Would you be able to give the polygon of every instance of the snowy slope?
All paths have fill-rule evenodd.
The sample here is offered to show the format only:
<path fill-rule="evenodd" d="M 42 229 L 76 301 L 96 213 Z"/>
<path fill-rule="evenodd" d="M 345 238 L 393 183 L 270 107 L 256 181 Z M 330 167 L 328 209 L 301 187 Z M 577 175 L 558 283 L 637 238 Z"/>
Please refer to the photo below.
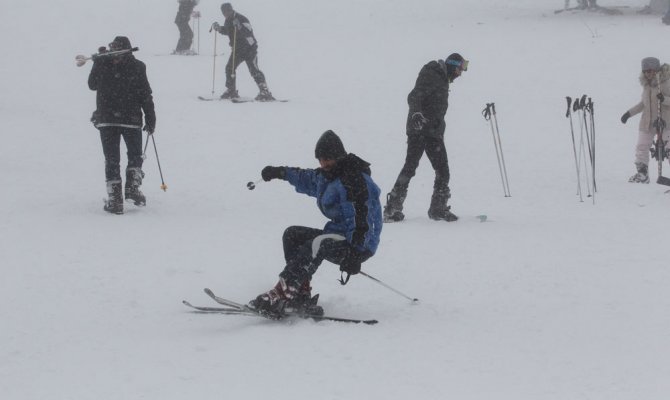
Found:
<path fill-rule="evenodd" d="M 658 17 L 634 14 L 644 1 L 604 1 L 602 5 L 627 5 L 623 16 L 553 12 L 563 1 L 347 0 L 332 2 L 307 0 L 232 2 L 252 22 L 260 45 L 259 63 L 275 96 L 292 100 L 284 104 L 198 102 L 197 95 L 211 95 L 214 40 L 207 27 L 221 16 L 218 2 L 201 0 L 200 57 L 166 57 L 177 41 L 174 0 L 63 0 L 44 3 L 1 2 L 0 13 L 10 17 L 0 28 L 8 49 L 0 67 L 0 187 L 0 252 L 2 259 L 0 286 L 0 397 L 4 399 L 184 399 L 188 398 L 363 399 L 666 399 L 670 390 L 667 246 L 668 196 L 660 185 L 629 185 L 638 118 L 622 126 L 618 117 L 639 100 L 639 60 L 648 55 L 670 60 L 658 39 L 668 36 Z M 258 180 L 263 165 L 317 166 L 312 147 L 323 130 L 334 129 L 348 149 L 372 163 L 374 178 L 386 194 L 401 167 L 405 154 L 406 97 L 422 64 L 458 51 L 471 61 L 469 70 L 452 85 L 446 140 L 452 174 L 452 209 L 462 220 L 452 224 L 432 222 L 426 216 L 434 175 L 424 158 L 406 199 L 406 223 L 385 225 L 378 253 L 363 269 L 422 302 L 416 306 L 362 276 L 341 287 L 337 267 L 324 262 L 313 283 L 329 315 L 380 319 L 375 327 L 304 321 L 288 324 L 243 317 L 191 314 L 180 301 L 209 305 L 203 286 L 243 303 L 272 286 L 282 266 L 281 234 L 290 225 L 322 226 L 324 221 L 311 198 L 298 195 L 285 182 L 262 183 L 249 192 L 245 182 Z M 87 122 L 96 99 L 85 83 L 91 66 L 74 67 L 74 54 L 90 54 L 117 35 L 128 35 L 147 67 L 158 114 L 156 141 L 168 190 L 163 193 L 153 152 L 145 162 L 147 207 L 116 216 L 103 213 L 104 180 L 103 159 L 97 131 Z M 590 95 L 596 104 L 598 193 L 594 205 L 575 196 L 576 182 L 564 96 Z M 512 197 L 503 197 L 489 126 L 480 113 L 486 102 L 496 102 Z M 219 36 L 215 93 L 223 91 L 222 69 L 229 51 Z M 243 65 L 237 72 L 241 95 L 254 96 L 257 90 Z M 483 224 L 475 216 L 489 215 Z"/>

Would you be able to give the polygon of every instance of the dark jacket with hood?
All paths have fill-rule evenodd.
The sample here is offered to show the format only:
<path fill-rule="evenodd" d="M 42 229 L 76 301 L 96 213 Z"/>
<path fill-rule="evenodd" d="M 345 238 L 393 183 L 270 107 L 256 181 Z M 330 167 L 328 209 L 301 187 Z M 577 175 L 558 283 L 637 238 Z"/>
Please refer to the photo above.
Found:
<path fill-rule="evenodd" d="M 120 56 L 99 57 L 95 59 L 89 76 L 88 83 L 90 89 L 96 91 L 96 102 L 97 108 L 94 114 L 96 127 L 121 126 L 142 128 L 142 113 L 143 111 L 146 125 L 153 131 L 156 121 L 152 92 L 146 73 L 146 65 L 134 57 L 131 52 Z M 118 37 L 113 41 L 120 42 L 122 49 L 131 49 L 130 41 L 125 37 Z"/>
<path fill-rule="evenodd" d="M 320 168 L 314 169 L 286 168 L 285 179 L 295 188 L 297 192 L 306 194 L 317 199 L 317 204 L 321 212 L 330 220 L 323 229 L 327 233 L 334 233 L 344 236 L 350 245 L 365 255 L 370 256 L 374 254 L 378 247 L 382 226 L 382 215 L 379 197 L 380 189 L 371 178 L 370 164 L 351 153 L 337 160 L 336 166 L 331 171 L 326 171 Z"/>
<path fill-rule="evenodd" d="M 409 93 L 407 100 L 409 107 L 406 129 L 407 135 L 416 135 L 420 134 L 431 137 L 443 137 L 445 130 L 445 123 L 444 119 L 448 106 L 449 87 L 450 81 L 448 74 L 447 67 L 442 59 L 438 61 L 432 61 L 422 67 L 417 78 L 414 89 Z M 422 113 L 427 120 L 421 130 L 417 130 L 411 122 L 412 115 L 418 112 Z"/>
<path fill-rule="evenodd" d="M 233 15 L 229 18 L 225 19 L 224 25 L 219 28 L 218 32 L 229 37 L 229 46 L 236 48 L 235 49 L 236 54 L 245 55 L 254 54 L 257 50 L 258 45 L 251 25 L 248 19 L 243 15 L 233 10 Z"/>

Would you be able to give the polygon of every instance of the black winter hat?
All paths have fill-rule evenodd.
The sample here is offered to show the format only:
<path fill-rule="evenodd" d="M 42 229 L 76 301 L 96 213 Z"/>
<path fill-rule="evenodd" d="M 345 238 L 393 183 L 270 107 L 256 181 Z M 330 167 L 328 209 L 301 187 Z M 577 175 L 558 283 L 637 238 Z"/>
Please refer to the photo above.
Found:
<path fill-rule="evenodd" d="M 233 11 L 233 7 L 232 7 L 231 3 L 224 3 L 221 5 L 221 9 L 222 13 L 225 13 L 227 11 Z"/>
<path fill-rule="evenodd" d="M 118 36 L 114 38 L 114 39 L 109 45 L 110 49 L 115 50 L 122 50 L 131 49 L 132 47 L 128 37 L 122 36 Z"/>
<path fill-rule="evenodd" d="M 331 129 L 322 134 L 317 143 L 315 149 L 315 157 L 318 159 L 327 159 L 336 160 L 347 155 L 341 140 Z"/>

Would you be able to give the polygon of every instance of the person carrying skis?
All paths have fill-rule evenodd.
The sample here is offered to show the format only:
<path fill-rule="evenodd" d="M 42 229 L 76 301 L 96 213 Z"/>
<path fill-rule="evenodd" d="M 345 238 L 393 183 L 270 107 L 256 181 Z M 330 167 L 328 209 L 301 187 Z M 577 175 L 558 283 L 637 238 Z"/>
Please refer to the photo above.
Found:
<path fill-rule="evenodd" d="M 267 166 L 260 172 L 264 181 L 276 179 L 286 180 L 298 192 L 316 198 L 319 209 L 329 220 L 322 230 L 300 226 L 292 226 L 286 229 L 283 235 L 283 245 L 286 264 L 279 276 L 279 282 L 270 290 L 261 294 L 249 302 L 250 307 L 270 315 L 281 315 L 287 312 L 304 312 L 308 314 L 323 315 L 323 309 L 316 304 L 319 295 L 311 297 L 311 279 L 322 261 L 326 260 L 339 265 L 342 274 L 341 283 L 346 284 L 350 276 L 360 273 L 362 263 L 375 254 L 379 243 L 382 226 L 382 213 L 379 199 L 380 190 L 371 177 L 370 164 L 353 154 L 345 151 L 342 141 L 333 131 L 329 130 L 322 134 L 315 147 L 315 157 L 319 160 L 320 168 L 314 169 Z"/>
<path fill-rule="evenodd" d="M 89 89 L 96 91 L 96 102 L 97 108 L 91 119 L 95 127 L 99 129 L 105 160 L 105 170 L 108 198 L 104 206 L 105 211 L 116 214 L 123 214 L 122 180 L 120 173 L 120 140 L 123 136 L 126 145 L 128 162 L 126 170 L 125 199 L 133 201 L 136 206 L 146 205 L 146 199 L 140 188 L 144 174 L 141 168 L 143 163 L 142 154 L 142 117 L 144 112 L 144 129 L 149 135 L 153 134 L 156 124 L 156 118 L 151 88 L 147 77 L 145 64 L 132 56 L 130 40 L 124 36 L 117 36 L 109 45 L 109 51 L 130 50 L 122 55 L 93 57 L 93 65 L 88 80 Z M 98 53 L 103 53 L 108 50 L 101 46 Z"/>
<path fill-rule="evenodd" d="M 407 194 L 410 180 L 414 176 L 424 151 L 435 171 L 434 187 L 428 217 L 434 220 L 455 221 L 459 218 L 451 212 L 447 202 L 450 197 L 449 181 L 450 175 L 444 138 L 445 126 L 444 118 L 447 110 L 450 83 L 460 76 L 463 71 L 467 71 L 468 62 L 459 53 L 453 53 L 444 60 L 431 61 L 421 69 L 413 89 L 408 96 L 409 109 L 406 126 L 407 144 L 407 153 L 405 163 L 391 191 L 387 196 L 387 202 L 384 208 L 384 222 L 395 222 L 404 220 L 403 204 Z"/>
<path fill-rule="evenodd" d="M 662 110 L 661 121 L 662 138 L 665 144 L 665 151 L 667 155 L 669 147 L 670 132 L 666 126 L 670 119 L 670 103 L 665 102 L 666 97 L 670 97 L 670 65 L 666 64 L 661 65 L 659 59 L 652 57 L 647 57 L 642 60 L 641 64 L 642 70 L 639 80 L 643 88 L 640 102 L 624 113 L 621 118 L 621 122 L 625 124 L 629 118 L 637 114 L 642 113 L 639 125 L 639 130 L 637 144 L 635 150 L 635 164 L 637 171 L 634 175 L 630 177 L 629 182 L 640 183 L 649 183 L 648 167 L 650 159 L 650 148 L 654 139 L 657 135 L 657 125 L 659 106 L 659 101 Z"/>
<path fill-rule="evenodd" d="M 193 31 L 189 25 L 189 22 L 194 9 L 199 2 L 199 0 L 178 0 L 179 5 L 176 17 L 175 22 L 179 30 L 180 36 L 176 48 L 173 53 L 176 55 L 195 55 L 196 53 L 190 49 L 191 47 L 193 39 Z"/>
<path fill-rule="evenodd" d="M 212 23 L 212 28 L 221 34 L 229 36 L 229 44 L 232 49 L 231 54 L 225 68 L 226 80 L 226 90 L 220 97 L 223 99 L 230 99 L 239 97 L 236 87 L 236 69 L 242 62 L 246 62 L 249 72 L 259 88 L 259 93 L 255 99 L 259 101 L 271 101 L 275 100 L 268 88 L 263 72 L 258 68 L 258 59 L 257 54 L 258 44 L 253 33 L 253 30 L 249 21 L 245 16 L 235 11 L 230 3 L 222 3 L 221 10 L 225 18 L 223 27 L 217 22 Z"/>

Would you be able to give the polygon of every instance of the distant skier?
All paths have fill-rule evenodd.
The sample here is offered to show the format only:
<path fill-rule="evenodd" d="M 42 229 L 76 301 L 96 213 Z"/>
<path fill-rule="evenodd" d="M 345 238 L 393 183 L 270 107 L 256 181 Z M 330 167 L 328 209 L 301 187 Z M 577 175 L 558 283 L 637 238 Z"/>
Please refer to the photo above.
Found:
<path fill-rule="evenodd" d="M 460 76 L 463 71 L 467 71 L 468 62 L 459 53 L 453 53 L 444 60 L 432 61 L 422 67 L 417 79 L 415 86 L 408 96 L 409 109 L 406 126 L 407 142 L 407 153 L 405 163 L 391 191 L 387 196 L 387 201 L 384 211 L 384 222 L 395 222 L 404 220 L 403 204 L 407 195 L 409 183 L 415 173 L 421 158 L 425 152 L 435 172 L 434 187 L 428 217 L 434 220 L 455 221 L 459 218 L 451 212 L 447 202 L 450 197 L 449 181 L 450 175 L 446 150 L 444 141 L 445 125 L 444 119 L 448 106 L 449 89 L 450 83 Z"/>
<path fill-rule="evenodd" d="M 181 55 L 193 55 L 197 54 L 191 49 L 194 34 L 189 24 L 191 16 L 195 7 L 199 2 L 199 0 L 178 0 L 179 5 L 177 14 L 175 19 L 175 23 L 179 30 L 180 36 L 175 50 L 172 54 Z"/>
<path fill-rule="evenodd" d="M 223 35 L 227 35 L 229 39 L 229 44 L 232 49 L 231 54 L 225 68 L 226 80 L 226 90 L 221 96 L 222 99 L 228 99 L 240 97 L 236 88 L 236 69 L 242 62 L 246 62 L 249 72 L 259 88 L 259 93 L 255 99 L 259 101 L 270 101 L 275 100 L 268 88 L 264 74 L 258 67 L 258 59 L 257 54 L 258 44 L 253 33 L 253 30 L 249 21 L 245 16 L 235 11 L 230 3 L 222 3 L 221 10 L 225 18 L 223 27 L 217 22 L 212 23 L 212 28 Z"/>
<path fill-rule="evenodd" d="M 375 253 L 379 243 L 382 226 L 381 204 L 379 200 L 380 190 L 371 178 L 370 164 L 351 153 L 347 153 L 340 139 L 334 132 L 329 130 L 322 134 L 315 147 L 315 157 L 319 160 L 320 168 L 312 169 L 266 166 L 261 173 L 264 181 L 279 179 L 288 181 L 298 192 L 316 198 L 319 209 L 330 220 L 322 230 L 299 226 L 292 226 L 286 229 L 283 236 L 283 245 L 286 264 L 275 287 L 250 301 L 250 306 L 265 313 L 280 315 L 289 311 L 301 311 L 311 314 L 323 314 L 323 309 L 316 305 L 317 295 L 312 299 L 310 283 L 313 275 L 324 259 L 340 266 L 340 271 L 348 276 L 340 278 L 343 284 L 347 282 L 350 276 L 360 273 L 361 265 Z"/>
<path fill-rule="evenodd" d="M 670 98 L 670 65 L 666 64 L 661 65 L 659 59 L 652 57 L 647 57 L 642 60 L 641 64 L 642 70 L 639 80 L 643 88 L 641 101 L 622 115 L 621 122 L 625 124 L 631 116 L 642 113 L 639 125 L 638 139 L 635 154 L 635 165 L 638 172 L 629 178 L 629 182 L 640 183 L 649 183 L 648 167 L 650 159 L 650 148 L 657 133 L 657 120 L 660 101 L 662 106 L 662 128 L 667 128 L 667 124 L 670 120 L 670 102 L 664 102 L 666 98 Z M 666 154 L 670 146 L 670 133 L 669 129 L 663 129 L 662 134 L 665 144 Z M 659 81 L 661 90 L 659 91 Z"/>
<path fill-rule="evenodd" d="M 123 214 L 123 203 L 122 182 L 120 172 L 120 141 L 122 136 L 126 144 L 128 163 L 126 170 L 125 199 L 133 201 L 135 205 L 142 206 L 146 205 L 146 199 L 140 189 L 144 174 L 141 168 L 143 163 L 142 154 L 142 116 L 144 111 L 144 129 L 150 135 L 154 133 L 156 122 L 152 92 L 147 78 L 145 65 L 129 52 L 122 55 L 93 58 L 93 65 L 88 80 L 89 89 L 97 91 L 96 98 L 97 108 L 91 119 L 95 127 L 99 129 L 105 160 L 105 170 L 108 198 L 104 206 L 105 211 L 116 214 Z M 109 45 L 109 51 L 130 50 L 131 46 L 129 39 L 124 36 L 117 36 Z M 107 50 L 103 47 L 98 50 L 103 52 Z"/>

